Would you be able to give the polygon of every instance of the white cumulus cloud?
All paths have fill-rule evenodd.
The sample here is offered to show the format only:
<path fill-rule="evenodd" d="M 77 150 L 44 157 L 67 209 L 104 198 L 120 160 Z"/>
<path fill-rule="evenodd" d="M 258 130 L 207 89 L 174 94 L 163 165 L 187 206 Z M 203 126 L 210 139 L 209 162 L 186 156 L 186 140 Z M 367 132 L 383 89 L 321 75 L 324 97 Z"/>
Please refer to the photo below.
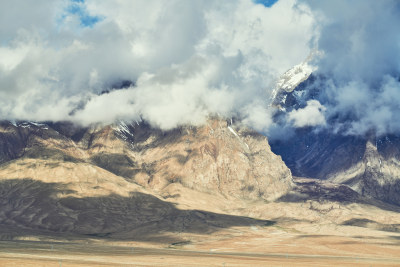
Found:
<path fill-rule="evenodd" d="M 326 109 L 319 101 L 315 100 L 308 100 L 306 107 L 294 110 L 288 113 L 288 120 L 293 123 L 294 127 L 320 126 L 322 126 L 326 124 L 324 113 Z"/>
<path fill-rule="evenodd" d="M 86 0 L 78 3 L 70 1 L 40 1 L 17 0 L 0 2 L 0 44 L 0 116 L 4 119 L 39 120 L 71 120 L 85 124 L 96 122 L 111 122 L 117 119 L 145 119 L 155 126 L 167 129 L 186 123 L 200 124 L 211 114 L 243 117 L 260 129 L 267 129 L 271 121 L 268 106 L 269 95 L 278 76 L 292 66 L 299 63 L 309 54 L 314 30 L 314 19 L 308 6 L 293 0 L 280 0 L 269 9 L 250 0 L 231 1 L 141 0 L 134 1 Z M 135 85 L 121 90 L 111 90 L 122 81 L 132 81 Z M 89 18 L 97 18 L 88 24 Z"/>

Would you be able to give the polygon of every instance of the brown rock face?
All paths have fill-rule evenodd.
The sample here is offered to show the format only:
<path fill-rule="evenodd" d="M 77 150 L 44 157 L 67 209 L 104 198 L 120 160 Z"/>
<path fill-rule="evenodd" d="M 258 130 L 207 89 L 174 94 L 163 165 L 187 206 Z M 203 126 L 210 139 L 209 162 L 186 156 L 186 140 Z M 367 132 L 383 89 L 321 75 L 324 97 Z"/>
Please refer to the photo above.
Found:
<path fill-rule="evenodd" d="M 367 141 L 365 145 L 365 153 L 361 161 L 345 172 L 339 172 L 330 179 L 334 181 L 348 184 L 357 191 L 364 196 L 382 200 L 391 203 L 399 205 L 400 203 L 400 198 L 399 194 L 400 190 L 400 166 L 398 158 L 395 154 L 391 153 L 383 146 L 379 150 L 379 143 L 375 142 Z M 394 146 L 389 149 L 392 150 L 396 147 Z"/>
<path fill-rule="evenodd" d="M 362 135 L 351 135 L 347 132 L 346 125 L 351 122 L 351 116 L 342 115 L 329 118 L 328 125 L 334 126 L 323 129 L 317 129 L 313 127 L 298 128 L 287 140 L 275 140 L 270 143 L 273 152 L 281 156 L 292 172 L 292 176 L 314 178 L 342 183 L 350 186 L 359 193 L 366 197 L 382 200 L 400 206 L 400 135 L 395 133 L 380 136 L 372 130 Z M 320 99 L 324 100 L 326 96 L 320 83 L 321 79 L 311 74 L 308 78 L 300 83 L 288 83 L 290 75 L 282 80 L 275 92 L 274 99 L 274 105 L 285 112 L 280 115 L 304 107 L 310 99 Z M 341 128 L 338 133 L 332 130 Z M 293 75 L 293 70 L 287 73 Z M 338 128 L 333 125 L 343 125 Z"/>
<path fill-rule="evenodd" d="M 234 129 L 223 120 L 213 120 L 201 127 L 184 127 L 166 132 L 152 129 L 146 124 L 121 124 L 110 126 L 77 127 L 69 123 L 45 124 L 25 123 L 16 125 L 4 122 L 0 129 L 0 163 L 0 186 L 2 209 L 0 213 L 0 226 L 7 228 L 25 229 L 76 234 L 117 236 L 123 232 L 137 238 L 142 233 L 161 231 L 211 231 L 215 225 L 241 225 L 265 223 L 244 218 L 207 212 L 200 213 L 195 210 L 178 210 L 175 205 L 194 208 L 220 212 L 224 208 L 217 202 L 233 203 L 237 200 L 273 200 L 287 193 L 292 187 L 291 173 L 280 158 L 271 152 L 266 137 L 243 129 Z M 200 199 L 208 204 L 204 207 Z"/>
<path fill-rule="evenodd" d="M 291 173 L 280 158 L 271 152 L 266 137 L 251 131 L 230 126 L 223 120 L 215 119 L 200 127 L 185 127 L 165 132 L 153 129 L 144 123 L 128 125 L 124 123 L 111 126 L 95 126 L 87 128 L 78 127 L 68 123 L 62 123 L 43 125 L 26 123 L 15 126 L 9 123 L 3 123 L 0 135 L 2 152 L 0 161 L 5 162 L 0 168 L 0 178 L 38 178 L 46 182 L 54 182 L 54 179 L 68 183 L 70 178 L 83 176 L 90 177 L 105 177 L 110 173 L 109 177 L 117 177 L 135 186 L 140 186 L 161 194 L 170 184 L 178 183 L 187 188 L 206 193 L 222 195 L 226 198 L 257 199 L 273 200 L 288 192 L 292 186 Z"/>
<path fill-rule="evenodd" d="M 224 121 L 214 120 L 202 127 L 183 127 L 178 132 L 168 133 L 162 137 L 151 136 L 143 143 L 148 143 L 148 148 L 140 151 L 138 157 L 142 163 L 142 170 L 132 178 L 144 186 L 149 186 L 158 191 L 162 190 L 171 183 L 180 183 L 186 187 L 203 192 L 221 194 L 227 198 L 241 198 L 250 199 L 263 198 L 267 200 L 274 200 L 291 189 L 291 173 L 280 158 L 271 152 L 266 138 L 258 134 L 244 130 L 236 131 Z"/>

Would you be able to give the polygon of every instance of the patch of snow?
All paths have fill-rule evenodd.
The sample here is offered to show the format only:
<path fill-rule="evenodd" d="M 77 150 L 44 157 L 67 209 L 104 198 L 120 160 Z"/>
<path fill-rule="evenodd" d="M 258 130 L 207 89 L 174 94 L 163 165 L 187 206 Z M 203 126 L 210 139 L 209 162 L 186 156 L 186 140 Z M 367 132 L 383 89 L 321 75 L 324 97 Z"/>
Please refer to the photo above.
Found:
<path fill-rule="evenodd" d="M 129 137 L 133 137 L 133 135 L 130 130 L 127 124 L 123 121 L 119 121 L 117 125 L 114 127 L 112 128 L 120 134 L 121 138 L 125 140 L 125 141 L 128 140 Z"/>
<path fill-rule="evenodd" d="M 47 125 L 44 124 L 31 121 L 27 122 L 38 127 L 45 126 Z"/>
<path fill-rule="evenodd" d="M 48 129 L 45 124 L 42 124 L 34 122 L 28 121 L 30 122 L 23 122 L 19 124 L 18 123 L 18 127 L 27 128 L 31 128 L 31 126 L 34 126 L 39 127 L 43 129 Z"/>
<path fill-rule="evenodd" d="M 228 128 L 235 136 L 239 138 L 238 134 L 229 126 L 228 127 Z"/>
<path fill-rule="evenodd" d="M 250 149 L 247 143 L 242 141 L 238 134 L 233 130 L 235 129 L 233 129 L 229 126 L 228 125 L 228 129 L 238 138 L 240 142 L 244 144 L 247 148 L 247 149 L 251 150 Z"/>
<path fill-rule="evenodd" d="M 126 123 L 122 121 L 120 121 L 118 125 L 118 131 L 122 132 L 126 132 L 128 133 L 130 132 L 128 127 Z"/>
<path fill-rule="evenodd" d="M 27 128 L 31 128 L 31 126 L 35 126 L 45 130 L 47 130 L 49 129 L 47 125 L 45 124 L 31 121 L 27 122 L 17 123 L 14 121 L 9 121 L 16 127 Z"/>
<path fill-rule="evenodd" d="M 27 123 L 23 123 L 19 125 L 19 127 L 26 128 L 30 128 L 30 124 Z"/>
<path fill-rule="evenodd" d="M 300 64 L 295 66 L 283 74 L 277 83 L 277 87 L 284 90 L 288 92 L 291 92 L 298 85 L 303 81 L 307 79 L 314 70 L 314 68 L 306 62 L 304 62 Z"/>
<path fill-rule="evenodd" d="M 299 84 L 307 79 L 311 74 L 313 72 L 318 68 L 309 64 L 312 59 L 315 55 L 321 54 L 317 51 L 312 53 L 305 61 L 293 67 L 287 71 L 282 75 L 280 77 L 276 83 L 276 85 L 271 95 L 271 100 L 275 100 L 280 91 L 283 90 L 287 92 L 292 92 Z"/>
<path fill-rule="evenodd" d="M 281 101 L 282 104 L 285 104 L 287 99 L 287 95 L 284 95 Z"/>
<path fill-rule="evenodd" d="M 33 121 L 29 121 L 31 122 L 27 122 L 30 124 L 40 128 L 43 129 L 47 130 L 48 128 L 48 126 L 46 124 L 34 122 Z"/>

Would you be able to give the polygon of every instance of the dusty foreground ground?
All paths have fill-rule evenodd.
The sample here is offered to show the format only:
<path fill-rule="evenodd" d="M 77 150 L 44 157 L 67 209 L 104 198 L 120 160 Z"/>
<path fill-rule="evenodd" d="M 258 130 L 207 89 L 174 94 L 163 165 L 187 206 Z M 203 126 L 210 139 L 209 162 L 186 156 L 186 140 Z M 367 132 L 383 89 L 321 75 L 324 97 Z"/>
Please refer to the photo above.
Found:
<path fill-rule="evenodd" d="M 9 241 L 0 241 L 0 266 L 334 266 L 400 266 L 400 234 L 376 234 L 372 236 L 362 235 L 361 229 L 354 229 L 354 235 L 345 236 L 325 235 L 304 235 L 296 232 L 292 229 L 286 229 L 279 226 L 235 227 L 223 230 L 210 236 L 203 235 L 189 236 L 183 237 L 194 241 L 168 244 L 169 237 L 166 235 L 162 243 L 148 242 L 125 242 L 97 239 L 77 240 L 29 241 L 25 240 Z"/>
<path fill-rule="evenodd" d="M 281 266 L 400 266 L 400 208 L 360 197 L 343 186 L 310 180 L 298 179 L 293 191 L 275 202 L 234 200 L 190 190 L 181 186 L 169 187 L 170 192 L 163 198 L 142 193 L 126 198 L 112 195 L 106 198 L 64 199 L 53 199 L 42 194 L 39 202 L 28 201 L 24 196 L 32 196 L 37 190 L 14 191 L 24 185 L 32 185 L 32 182 L 4 189 L 3 194 L 15 194 L 3 200 L 0 215 L 4 216 L 4 223 L 0 225 L 0 266 Z M 70 207 L 61 209 L 64 202 Z M 36 188 L 46 188 L 41 184 Z M 57 230 L 61 226 L 66 226 L 61 230 Z M 104 229 L 97 226 L 104 224 Z"/>
<path fill-rule="evenodd" d="M 326 181 L 292 177 L 289 170 L 281 159 L 270 151 L 265 137 L 245 130 L 234 130 L 224 121 L 216 120 L 199 129 L 183 128 L 168 132 L 153 131 L 147 126 L 137 125 L 74 130 L 71 125 L 36 126 L 32 124 L 16 127 L 9 123 L 0 125 L 0 150 L 5 157 L 0 165 L 0 266 L 249 266 L 400 266 L 400 206 L 395 206 L 362 196 L 347 186 Z"/>

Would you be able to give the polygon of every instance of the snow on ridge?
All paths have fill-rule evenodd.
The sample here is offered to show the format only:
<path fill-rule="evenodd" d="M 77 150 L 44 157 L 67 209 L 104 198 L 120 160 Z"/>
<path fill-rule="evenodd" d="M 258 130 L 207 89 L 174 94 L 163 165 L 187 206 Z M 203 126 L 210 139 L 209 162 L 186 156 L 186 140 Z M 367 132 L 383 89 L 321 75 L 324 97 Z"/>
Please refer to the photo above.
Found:
<path fill-rule="evenodd" d="M 228 128 L 235 136 L 239 138 L 238 134 L 229 126 L 228 127 Z"/>
<path fill-rule="evenodd" d="M 32 122 L 34 121 L 31 121 L 27 122 L 38 127 L 47 128 L 47 125 L 42 123 Z"/>
<path fill-rule="evenodd" d="M 249 151 L 250 149 L 247 143 L 242 140 L 241 139 L 239 136 L 232 127 L 228 126 L 228 128 L 230 131 L 232 133 L 237 137 L 240 143 L 244 144 L 247 148 Z"/>
<path fill-rule="evenodd" d="M 124 132 L 128 133 L 130 132 L 128 127 L 126 123 L 124 121 L 120 121 L 118 124 L 117 128 L 115 129 L 120 132 Z"/>
<path fill-rule="evenodd" d="M 290 92 L 296 88 L 300 83 L 307 79 L 314 70 L 314 69 L 307 61 L 302 63 L 295 66 L 283 74 L 277 83 L 277 87 L 278 89 L 282 89 L 288 92 Z"/>
<path fill-rule="evenodd" d="M 125 121 L 119 120 L 113 128 L 115 131 L 119 133 L 119 134 L 125 141 L 134 136 L 130 130 L 128 125 Z M 137 125 L 139 125 L 139 123 L 140 122 L 136 121 Z M 130 125 L 134 127 L 133 124 L 130 124 Z"/>
<path fill-rule="evenodd" d="M 22 122 L 10 121 L 11 124 L 16 127 L 27 128 L 31 128 L 31 126 L 35 126 L 42 129 L 47 130 L 49 129 L 48 125 L 44 124 L 45 123 L 40 123 L 32 121 L 26 121 Z"/>
<path fill-rule="evenodd" d="M 282 90 L 286 92 L 291 92 L 302 82 L 308 79 L 312 72 L 317 70 L 316 66 L 311 65 L 310 63 L 313 58 L 321 55 L 321 52 L 317 51 L 313 51 L 308 57 L 305 61 L 299 64 L 294 66 L 283 74 L 280 77 L 276 84 L 276 85 L 272 92 L 271 97 L 272 102 L 274 102 L 279 94 L 280 91 Z"/>

